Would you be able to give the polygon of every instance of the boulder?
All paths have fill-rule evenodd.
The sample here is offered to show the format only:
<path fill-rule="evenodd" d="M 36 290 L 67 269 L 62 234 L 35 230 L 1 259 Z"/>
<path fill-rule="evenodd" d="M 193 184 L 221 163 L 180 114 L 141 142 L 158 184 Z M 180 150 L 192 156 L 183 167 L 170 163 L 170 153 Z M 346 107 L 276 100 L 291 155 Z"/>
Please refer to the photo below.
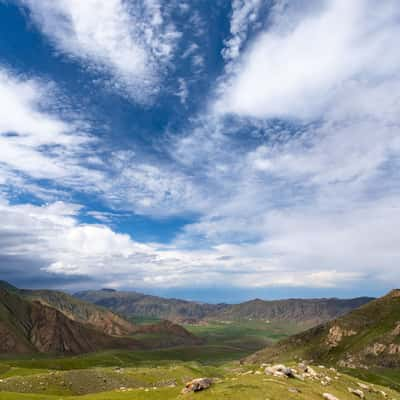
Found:
<path fill-rule="evenodd" d="M 265 368 L 265 374 L 270 375 L 272 375 L 278 377 L 287 377 L 294 378 L 295 376 L 294 372 L 291 368 L 287 367 L 284 365 L 276 365 L 269 367 Z"/>
<path fill-rule="evenodd" d="M 190 381 L 186 383 L 185 387 L 182 391 L 182 393 L 198 392 L 201 391 L 208 389 L 212 384 L 212 379 L 208 378 L 198 378 Z"/>

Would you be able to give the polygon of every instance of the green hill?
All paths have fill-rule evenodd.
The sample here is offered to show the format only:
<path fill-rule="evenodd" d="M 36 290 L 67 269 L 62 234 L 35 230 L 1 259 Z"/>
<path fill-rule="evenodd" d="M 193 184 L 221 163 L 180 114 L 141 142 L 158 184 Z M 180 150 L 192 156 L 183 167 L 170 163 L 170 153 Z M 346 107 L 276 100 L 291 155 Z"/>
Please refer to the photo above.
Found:
<path fill-rule="evenodd" d="M 250 357 L 247 361 L 256 362 L 268 362 L 280 360 L 299 358 L 346 368 L 360 368 L 364 369 L 377 368 L 400 368 L 400 290 L 394 290 L 385 296 L 375 300 L 341 317 L 284 340 L 276 345 L 265 349 Z"/>

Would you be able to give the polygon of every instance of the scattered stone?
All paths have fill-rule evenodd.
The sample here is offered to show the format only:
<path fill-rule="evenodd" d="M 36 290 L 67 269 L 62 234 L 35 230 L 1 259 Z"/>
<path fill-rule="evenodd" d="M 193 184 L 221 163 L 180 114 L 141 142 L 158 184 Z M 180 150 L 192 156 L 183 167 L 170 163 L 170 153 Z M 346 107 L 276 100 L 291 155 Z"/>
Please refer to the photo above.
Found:
<path fill-rule="evenodd" d="M 253 371 L 251 370 L 246 372 L 245 372 L 240 375 L 244 376 L 253 374 Z"/>
<path fill-rule="evenodd" d="M 348 391 L 353 394 L 362 399 L 366 398 L 365 397 L 364 392 L 362 390 L 358 389 L 356 389 L 348 388 Z"/>
<path fill-rule="evenodd" d="M 362 389 L 367 390 L 365 391 L 370 391 L 370 389 L 371 389 L 369 385 L 359 382 L 356 384 Z"/>
<path fill-rule="evenodd" d="M 199 378 L 191 380 L 187 383 L 186 383 L 185 387 L 182 391 L 182 393 L 197 392 L 205 390 L 209 388 L 212 384 L 212 380 L 209 378 Z"/>
<path fill-rule="evenodd" d="M 298 389 L 293 387 L 291 387 L 287 390 L 291 393 L 300 393 L 302 392 Z"/>
<path fill-rule="evenodd" d="M 333 395 L 329 393 L 323 393 L 323 395 L 322 395 L 325 400 L 339 400 L 338 398 Z"/>

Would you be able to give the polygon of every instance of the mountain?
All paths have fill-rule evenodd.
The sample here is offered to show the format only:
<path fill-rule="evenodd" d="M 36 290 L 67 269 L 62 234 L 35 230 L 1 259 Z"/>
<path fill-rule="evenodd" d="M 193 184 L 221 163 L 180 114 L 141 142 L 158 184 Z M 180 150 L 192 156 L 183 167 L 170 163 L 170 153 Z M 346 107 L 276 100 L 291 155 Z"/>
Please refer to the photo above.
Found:
<path fill-rule="evenodd" d="M 19 295 L 13 290 L 9 291 L 0 286 L 0 353 L 11 353 L 15 354 L 36 352 L 49 353 L 62 353 L 77 354 L 107 349 L 133 349 L 139 347 L 139 342 L 130 338 L 119 338 L 108 335 L 95 329 L 89 325 L 72 320 L 59 311 L 36 301 L 31 302 Z"/>
<path fill-rule="evenodd" d="M 130 335 L 136 331 L 137 327 L 109 310 L 91 303 L 86 302 L 62 292 L 51 290 L 19 290 L 18 293 L 24 297 L 32 301 L 38 301 L 43 304 L 54 308 L 61 312 L 69 318 L 75 321 L 92 325 L 96 329 L 100 330 L 109 335 L 122 336 Z"/>
<path fill-rule="evenodd" d="M 369 302 L 373 298 L 362 297 L 361 298 L 347 299 L 328 298 L 316 299 L 294 299 L 267 301 L 257 299 L 235 305 L 230 306 L 218 311 L 215 315 L 215 318 L 226 320 L 241 320 L 248 319 L 274 321 L 280 321 L 300 323 L 310 326 L 325 322 L 342 315 Z M 213 317 L 212 313 L 209 317 Z"/>
<path fill-rule="evenodd" d="M 154 317 L 176 321 L 223 320 L 223 321 L 248 320 L 281 321 L 299 323 L 310 326 L 324 322 L 342 315 L 372 300 L 372 298 L 365 297 L 347 300 L 337 299 L 295 299 L 271 301 L 266 301 L 258 299 L 235 305 L 221 304 L 210 304 L 151 296 L 135 292 L 123 292 L 106 289 L 96 291 L 89 291 L 79 292 L 74 295 L 78 298 L 110 309 L 127 317 Z"/>
<path fill-rule="evenodd" d="M 317 362 L 351 368 L 368 368 L 373 367 L 400 368 L 400 289 L 392 291 L 385 296 L 370 302 L 345 315 L 301 333 L 263 350 L 250 357 L 248 361 L 264 362 L 281 361 L 296 358 L 300 358 Z"/>
<path fill-rule="evenodd" d="M 126 292 L 107 289 L 101 290 L 92 290 L 79 292 L 73 295 L 82 300 L 96 304 L 105 307 L 126 317 L 134 317 L 138 316 L 143 317 L 157 318 L 180 322 L 188 320 L 199 320 L 204 318 L 208 315 L 228 307 L 225 303 L 216 305 L 175 299 L 168 299 L 144 294 L 136 292 Z"/>
<path fill-rule="evenodd" d="M 39 303 L 59 311 L 69 319 L 91 327 L 97 331 L 100 331 L 107 335 L 116 336 L 129 336 L 135 339 L 139 337 L 142 347 L 168 347 L 178 345 L 190 345 L 199 344 L 201 340 L 179 325 L 167 321 L 163 321 L 154 324 L 136 325 L 129 322 L 118 315 L 103 307 L 92 304 L 79 299 L 60 291 L 50 290 L 33 290 L 19 289 L 4 281 L 0 281 L 0 287 L 25 299 L 30 302 Z"/>

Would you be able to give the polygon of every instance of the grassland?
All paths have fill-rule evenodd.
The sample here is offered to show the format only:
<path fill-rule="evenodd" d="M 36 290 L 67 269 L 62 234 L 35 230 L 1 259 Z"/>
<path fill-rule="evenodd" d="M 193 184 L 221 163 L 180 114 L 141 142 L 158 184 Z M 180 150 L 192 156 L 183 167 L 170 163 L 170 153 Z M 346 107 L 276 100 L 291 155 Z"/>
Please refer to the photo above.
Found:
<path fill-rule="evenodd" d="M 193 362 L 170 362 L 146 367 L 94 367 L 77 370 L 43 370 L 15 367 L 4 370 L 4 363 L 0 379 L 0 400 L 121 400 L 136 399 L 140 400 L 199 399 L 218 400 L 222 399 L 241 400 L 257 400 L 261 399 L 278 400 L 313 400 L 322 399 L 322 393 L 329 392 L 341 400 L 350 400 L 356 397 L 348 392 L 348 388 L 356 388 L 360 379 L 316 367 L 317 371 L 331 378 L 332 382 L 327 386 L 318 381 L 281 378 L 266 376 L 259 366 L 242 366 L 237 363 L 229 363 L 218 366 L 211 366 Z M 210 389 L 201 393 L 181 395 L 181 390 L 186 381 L 201 376 L 208 376 L 214 378 L 214 383 Z M 378 390 L 384 390 L 392 400 L 400 400 L 399 394 L 389 389 L 374 385 L 375 393 L 368 393 L 367 400 L 377 400 L 383 398 Z"/>

